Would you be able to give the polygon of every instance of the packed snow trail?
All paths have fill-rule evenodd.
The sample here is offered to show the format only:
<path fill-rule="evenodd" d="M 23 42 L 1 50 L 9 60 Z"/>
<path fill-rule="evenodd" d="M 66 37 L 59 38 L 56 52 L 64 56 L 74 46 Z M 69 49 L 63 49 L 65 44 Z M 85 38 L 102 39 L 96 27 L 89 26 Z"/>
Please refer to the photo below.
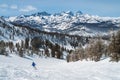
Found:
<path fill-rule="evenodd" d="M 0 80 L 120 80 L 120 61 L 119 63 L 113 62 L 114 63 L 108 61 L 108 59 L 97 62 L 89 61 L 80 61 L 67 63 L 66 61 L 52 58 L 45 58 L 31 57 L 31 59 L 27 58 L 23 58 L 13 55 L 8 57 L 2 56 L 0 54 Z M 33 60 L 34 61 L 35 61 L 37 69 L 36 71 L 31 65 Z"/>

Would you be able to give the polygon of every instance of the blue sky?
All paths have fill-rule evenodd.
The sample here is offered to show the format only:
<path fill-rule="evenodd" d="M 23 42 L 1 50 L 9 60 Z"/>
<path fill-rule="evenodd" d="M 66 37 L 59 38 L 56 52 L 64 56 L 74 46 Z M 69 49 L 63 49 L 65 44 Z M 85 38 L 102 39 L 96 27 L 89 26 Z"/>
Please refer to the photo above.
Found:
<path fill-rule="evenodd" d="M 72 11 L 74 12 L 81 11 L 86 14 L 96 15 L 103 16 L 120 17 L 120 0 L 0 0 L 0 16 L 13 16 L 25 14 L 32 14 L 32 13 L 45 11 L 51 13 L 56 13 L 64 11 Z"/>

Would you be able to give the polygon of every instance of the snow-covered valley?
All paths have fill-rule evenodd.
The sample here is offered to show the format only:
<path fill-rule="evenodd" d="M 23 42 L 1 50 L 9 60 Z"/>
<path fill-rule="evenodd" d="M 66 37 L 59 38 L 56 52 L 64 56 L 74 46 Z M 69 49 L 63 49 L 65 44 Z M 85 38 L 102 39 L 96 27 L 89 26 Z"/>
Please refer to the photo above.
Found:
<path fill-rule="evenodd" d="M 0 54 L 0 80 L 120 80 L 120 62 L 109 62 L 109 57 L 108 59 L 102 60 L 98 62 L 90 61 L 80 61 L 67 63 L 65 60 L 63 60 L 52 58 L 40 58 L 36 56 L 37 57 L 30 57 L 22 58 L 15 55 L 11 55 L 7 57 L 5 56 L 1 56 Z M 36 71 L 31 65 L 33 60 L 34 61 L 35 61 L 37 69 Z"/>

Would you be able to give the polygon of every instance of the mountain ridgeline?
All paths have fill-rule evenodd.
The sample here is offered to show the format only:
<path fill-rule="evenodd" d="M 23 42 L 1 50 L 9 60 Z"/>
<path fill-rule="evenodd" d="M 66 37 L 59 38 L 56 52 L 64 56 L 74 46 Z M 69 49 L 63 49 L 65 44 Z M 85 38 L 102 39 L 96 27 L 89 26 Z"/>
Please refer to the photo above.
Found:
<path fill-rule="evenodd" d="M 73 35 L 86 36 L 96 36 L 100 34 L 100 35 L 105 36 L 103 35 L 108 35 L 110 30 L 118 30 L 120 27 L 120 17 L 116 18 L 110 17 L 102 17 L 96 16 L 85 14 L 84 14 L 80 11 L 79 11 L 75 13 L 71 12 L 72 11 L 68 11 L 66 12 L 57 13 L 53 14 L 50 14 L 46 12 L 40 12 L 30 15 L 23 15 L 12 17 L 10 17 L 6 18 L 6 20 L 13 24 L 16 24 L 25 26 L 29 26 L 33 28 L 36 28 L 42 31 L 51 32 L 55 32 L 67 34 Z"/>

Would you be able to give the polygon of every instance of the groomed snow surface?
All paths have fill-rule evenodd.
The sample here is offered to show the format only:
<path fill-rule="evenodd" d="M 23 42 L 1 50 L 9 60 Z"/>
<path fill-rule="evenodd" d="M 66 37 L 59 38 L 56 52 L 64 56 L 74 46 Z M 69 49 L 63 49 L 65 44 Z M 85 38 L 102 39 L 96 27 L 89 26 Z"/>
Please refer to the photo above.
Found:
<path fill-rule="evenodd" d="M 67 63 L 65 60 L 61 60 L 53 58 L 48 58 L 30 57 L 22 58 L 15 55 L 11 55 L 7 57 L 5 56 L 1 56 L 0 54 L 0 80 L 120 80 L 120 62 L 116 63 L 117 62 L 109 62 L 109 59 L 106 59 L 98 62 L 90 61 L 80 61 Z M 37 69 L 36 71 L 31 65 L 33 60 L 34 61 L 35 61 Z"/>

